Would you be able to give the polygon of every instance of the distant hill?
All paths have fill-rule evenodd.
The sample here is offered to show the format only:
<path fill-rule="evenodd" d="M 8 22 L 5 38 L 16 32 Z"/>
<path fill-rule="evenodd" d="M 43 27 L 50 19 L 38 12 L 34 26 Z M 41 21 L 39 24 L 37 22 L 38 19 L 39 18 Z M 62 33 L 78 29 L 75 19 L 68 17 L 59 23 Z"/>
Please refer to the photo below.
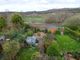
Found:
<path fill-rule="evenodd" d="M 70 13 L 80 13 L 80 8 L 64 8 L 60 9 L 52 9 L 44 11 L 35 11 L 23 12 L 17 12 L 24 15 L 35 14 L 42 14 L 55 13 L 63 13 L 61 12 Z M 1 15 L 5 15 L 10 14 L 15 12 L 7 11 L 9 12 L 0 12 Z"/>
<path fill-rule="evenodd" d="M 74 13 L 80 13 L 80 8 L 64 8 L 62 9 L 51 9 L 46 11 L 53 13 L 51 12 L 53 12 L 57 13 L 62 12 Z"/>
<path fill-rule="evenodd" d="M 4 12 L 0 12 L 0 15 L 2 15 L 6 17 L 7 17 L 11 14 L 14 13 L 18 13 L 22 15 L 23 17 L 24 15 L 24 20 L 27 21 L 28 21 L 31 22 L 29 21 L 33 22 L 37 22 L 35 21 L 42 22 L 46 22 L 44 21 L 48 20 L 49 17 L 49 21 L 51 19 L 55 20 L 54 19 L 57 21 L 62 21 L 62 22 L 68 18 L 76 14 L 79 14 L 80 12 L 80 8 L 63 8 L 61 9 L 51 9 L 44 11 L 35 11 L 21 12 L 10 12 L 12 11 Z M 33 16 L 35 17 L 30 17 Z"/>

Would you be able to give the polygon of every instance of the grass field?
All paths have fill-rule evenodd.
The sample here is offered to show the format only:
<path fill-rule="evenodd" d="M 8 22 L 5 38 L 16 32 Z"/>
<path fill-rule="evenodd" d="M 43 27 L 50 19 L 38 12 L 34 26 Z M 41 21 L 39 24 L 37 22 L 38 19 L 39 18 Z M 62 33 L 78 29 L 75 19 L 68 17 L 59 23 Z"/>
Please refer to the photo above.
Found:
<path fill-rule="evenodd" d="M 45 18 L 42 16 L 25 16 L 24 19 L 25 22 L 29 22 L 32 23 L 30 22 L 35 23 L 44 23 L 45 22 Z"/>

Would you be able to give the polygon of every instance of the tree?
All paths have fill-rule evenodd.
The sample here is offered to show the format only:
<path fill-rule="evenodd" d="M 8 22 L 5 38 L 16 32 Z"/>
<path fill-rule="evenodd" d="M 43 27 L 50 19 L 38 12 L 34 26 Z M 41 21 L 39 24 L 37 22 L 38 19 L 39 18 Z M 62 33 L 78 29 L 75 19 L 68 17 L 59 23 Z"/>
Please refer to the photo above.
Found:
<path fill-rule="evenodd" d="M 22 26 L 24 22 L 21 15 L 17 14 L 12 14 L 11 19 L 12 23 L 16 26 L 14 27 L 18 27 L 17 28 Z"/>
<path fill-rule="evenodd" d="M 27 32 L 27 36 L 32 36 L 33 35 L 33 31 L 30 30 Z"/>
<path fill-rule="evenodd" d="M 2 16 L 0 16 L 0 30 L 2 30 L 6 25 L 6 21 L 4 17 Z"/>
<path fill-rule="evenodd" d="M 78 30 L 80 27 L 80 15 L 76 15 L 74 16 L 73 16 L 64 21 L 63 25 L 72 29 L 73 30 Z"/>

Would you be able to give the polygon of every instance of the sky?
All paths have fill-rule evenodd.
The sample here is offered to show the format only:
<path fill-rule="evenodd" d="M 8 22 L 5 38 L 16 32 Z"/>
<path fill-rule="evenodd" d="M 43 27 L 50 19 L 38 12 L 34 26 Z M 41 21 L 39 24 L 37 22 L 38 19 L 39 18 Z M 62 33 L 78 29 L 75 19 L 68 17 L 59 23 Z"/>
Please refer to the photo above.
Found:
<path fill-rule="evenodd" d="M 80 7 L 80 0 L 0 0 L 0 11 L 24 11 L 22 12 L 29 11 L 42 11 L 50 9 L 54 9 L 57 8 L 55 9 L 64 8 L 75 8 Z"/>

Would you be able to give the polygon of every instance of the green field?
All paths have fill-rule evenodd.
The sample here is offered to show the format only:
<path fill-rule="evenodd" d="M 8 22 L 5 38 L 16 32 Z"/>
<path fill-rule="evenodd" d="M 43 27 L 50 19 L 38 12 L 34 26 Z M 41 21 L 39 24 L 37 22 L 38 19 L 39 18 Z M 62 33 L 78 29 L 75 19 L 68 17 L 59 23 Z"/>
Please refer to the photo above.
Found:
<path fill-rule="evenodd" d="M 24 19 L 25 22 L 28 22 L 33 23 L 31 22 L 36 23 L 44 23 L 45 22 L 45 18 L 42 16 L 25 16 Z"/>

